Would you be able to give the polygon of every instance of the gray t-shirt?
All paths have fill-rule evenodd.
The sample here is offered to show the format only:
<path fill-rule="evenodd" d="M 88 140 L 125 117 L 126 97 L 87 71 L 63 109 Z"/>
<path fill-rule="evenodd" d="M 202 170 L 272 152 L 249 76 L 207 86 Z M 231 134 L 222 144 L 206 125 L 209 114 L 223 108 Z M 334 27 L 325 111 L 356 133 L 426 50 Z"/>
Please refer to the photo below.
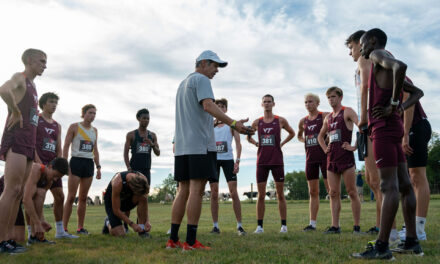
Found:
<path fill-rule="evenodd" d="M 213 118 L 209 113 L 205 112 L 202 105 L 202 101 L 208 98 L 214 100 L 214 96 L 209 78 L 202 74 L 195 72 L 189 75 L 186 79 L 182 81 L 178 89 L 176 97 L 176 105 L 175 140 L 175 156 L 202 154 L 207 154 L 207 151 L 211 151 L 216 152 L 216 146 L 215 142 Z"/>

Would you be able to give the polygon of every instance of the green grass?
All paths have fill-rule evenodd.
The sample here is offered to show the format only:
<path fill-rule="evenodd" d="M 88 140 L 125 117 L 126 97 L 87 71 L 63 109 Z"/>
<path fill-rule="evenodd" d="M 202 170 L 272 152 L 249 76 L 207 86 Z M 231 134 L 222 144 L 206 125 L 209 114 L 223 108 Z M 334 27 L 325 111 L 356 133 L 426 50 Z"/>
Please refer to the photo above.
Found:
<path fill-rule="evenodd" d="M 285 235 L 279 234 L 280 222 L 276 201 L 268 201 L 266 205 L 266 216 L 264 220 L 265 233 L 261 235 L 252 234 L 256 227 L 255 212 L 255 205 L 247 202 L 242 203 L 243 223 L 248 235 L 240 238 L 235 231 L 236 224 L 231 203 L 221 203 L 219 224 L 222 232 L 219 236 L 208 234 L 212 227 L 209 203 L 204 203 L 198 231 L 198 239 L 203 243 L 213 247 L 212 251 L 196 251 L 183 253 L 179 250 L 164 250 L 168 237 L 165 233 L 169 227 L 171 205 L 150 204 L 150 214 L 153 239 L 143 240 L 131 231 L 126 238 L 116 238 L 100 234 L 105 214 L 103 206 L 87 207 L 86 228 L 93 234 L 74 240 L 56 240 L 57 244 L 52 246 L 42 245 L 32 245 L 27 253 L 13 256 L 0 255 L 0 263 L 103 263 L 107 264 L 112 263 L 343 263 L 347 262 L 364 263 L 348 259 L 349 253 L 362 251 L 367 241 L 375 239 L 375 236 L 355 236 L 351 234 L 353 224 L 349 201 L 342 202 L 341 222 L 342 235 L 323 235 L 322 231 L 330 224 L 330 213 L 328 201 L 322 201 L 318 219 L 318 231 L 311 233 L 300 232 L 308 223 L 308 201 L 288 202 L 288 222 L 289 233 Z M 440 200 L 431 200 L 427 227 L 428 241 L 421 242 L 425 254 L 423 258 L 412 256 L 395 254 L 398 263 L 440 263 L 439 239 L 440 235 Z M 366 202 L 362 204 L 361 226 L 364 231 L 374 224 L 375 212 L 374 203 Z M 53 215 L 51 209 L 45 209 L 46 218 L 53 224 Z M 76 224 L 75 207 L 69 228 L 74 231 Z M 186 235 L 186 221 L 183 222 L 180 234 L 182 241 Z M 399 227 L 402 223 L 402 217 L 400 209 L 397 215 Z M 46 236 L 50 239 L 54 239 L 54 230 Z M 134 213 L 131 218 L 135 219 Z"/>

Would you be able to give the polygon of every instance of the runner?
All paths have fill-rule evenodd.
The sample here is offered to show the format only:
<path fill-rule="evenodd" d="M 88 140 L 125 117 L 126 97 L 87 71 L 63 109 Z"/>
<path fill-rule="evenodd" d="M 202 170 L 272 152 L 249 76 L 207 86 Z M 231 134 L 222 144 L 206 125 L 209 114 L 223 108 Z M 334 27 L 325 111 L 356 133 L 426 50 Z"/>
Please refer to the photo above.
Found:
<path fill-rule="evenodd" d="M 103 234 L 110 234 L 114 236 L 125 236 L 126 232 L 122 224 L 123 221 L 142 237 L 146 238 L 150 237 L 148 232 L 151 228 L 148 215 L 148 202 L 147 195 L 149 191 L 149 185 L 146 176 L 138 172 L 130 172 L 126 171 L 124 172 L 116 173 L 108 185 L 104 198 L 105 208 L 107 215 L 103 229 Z M 139 223 L 144 223 L 142 224 L 136 224 L 130 220 L 127 214 L 128 213 L 137 206 L 137 215 Z"/>
<path fill-rule="evenodd" d="M 265 210 L 265 205 L 266 187 L 269 171 L 271 171 L 275 182 L 279 210 L 281 221 L 281 228 L 280 233 L 287 233 L 286 216 L 286 202 L 284 194 L 284 171 L 283 154 L 281 148 L 295 136 L 295 132 L 290 126 L 285 118 L 273 114 L 272 110 L 275 105 L 274 99 L 272 95 L 266 94 L 262 99 L 262 106 L 264 110 L 264 116 L 257 119 L 252 123 L 252 128 L 258 131 L 258 143 L 250 135 L 247 137 L 248 141 L 258 147 L 257 158 L 257 181 L 258 189 L 257 212 L 257 228 L 254 233 L 259 234 L 264 232 L 263 226 L 263 222 Z M 281 129 L 285 129 L 289 134 L 283 142 L 281 142 Z"/>
<path fill-rule="evenodd" d="M 354 126 L 358 121 L 357 115 L 351 108 L 342 106 L 343 92 L 339 87 L 331 87 L 325 92 L 329 103 L 334 111 L 325 117 L 324 123 L 318 137 L 318 141 L 322 149 L 327 155 L 327 174 L 330 191 L 330 203 L 332 218 L 332 225 L 323 233 L 328 234 L 339 234 L 341 231 L 339 223 L 339 218 L 341 207 L 341 178 L 343 178 L 346 190 L 350 198 L 354 222 L 353 230 L 353 234 L 363 234 L 360 230 L 360 220 L 361 206 L 355 184 L 355 164 L 353 151 L 357 148 L 351 146 L 352 133 Z M 328 132 L 329 138 L 329 144 L 327 145 L 324 138 Z"/>
<path fill-rule="evenodd" d="M 327 179 L 327 158 L 325 152 L 323 152 L 318 142 L 318 135 L 323 125 L 323 121 L 328 114 L 328 112 L 320 112 L 318 109 L 320 102 L 319 96 L 315 94 L 310 93 L 305 95 L 305 106 L 308 111 L 308 115 L 300 120 L 298 127 L 298 140 L 305 143 L 306 159 L 306 174 L 308 185 L 310 199 L 309 202 L 309 210 L 310 220 L 309 225 L 304 228 L 303 231 L 316 231 L 317 216 L 319 208 L 319 170 L 321 171 L 326 189 L 328 194 L 329 190 Z"/>
<path fill-rule="evenodd" d="M 211 233 L 216 234 L 220 234 L 220 230 L 218 224 L 218 197 L 219 199 L 218 189 L 220 174 L 220 168 L 222 168 L 227 182 L 232 200 L 233 207 L 237 222 L 237 231 L 239 235 L 246 235 L 246 233 L 242 226 L 241 205 L 237 191 L 237 174 L 239 170 L 239 166 L 242 146 L 240 141 L 240 137 L 239 133 L 220 121 L 216 120 L 214 129 L 217 151 L 217 178 L 210 180 L 211 198 L 210 197 L 211 205 L 211 210 L 213 222 L 213 228 Z M 228 103 L 227 99 L 224 98 L 215 100 L 215 104 L 225 113 L 227 112 Z M 236 152 L 236 162 L 233 158 L 232 140 L 235 140 Z"/>
<path fill-rule="evenodd" d="M 368 115 L 367 111 L 368 89 L 368 82 L 371 66 L 371 61 L 361 56 L 360 38 L 365 32 L 363 29 L 355 32 L 347 38 L 345 45 L 350 49 L 350 55 L 357 64 L 357 68 L 355 72 L 355 86 L 360 95 L 360 107 L 358 115 L 360 116 L 359 122 L 357 124 L 361 133 L 361 140 L 358 140 L 358 144 L 364 148 L 358 148 L 358 153 L 361 153 L 365 162 L 365 178 L 366 182 L 373 192 L 376 199 L 376 221 L 375 226 L 371 227 L 367 232 L 369 234 L 376 235 L 379 231 L 381 206 L 382 206 L 382 195 L 380 191 L 380 184 L 379 173 L 375 163 L 373 152 L 372 142 L 368 135 Z M 397 230 L 394 229 L 391 234 L 390 240 L 393 242 L 397 240 Z"/>
<path fill-rule="evenodd" d="M 218 67 L 226 67 L 227 62 L 220 60 L 216 53 L 208 50 L 201 53 L 197 59 L 195 72 L 190 74 L 179 86 L 176 97 L 175 159 L 175 170 L 174 174 L 175 180 L 179 182 L 179 190 L 172 207 L 171 228 L 170 238 L 166 244 L 167 248 L 183 247 L 183 250 L 200 249 L 209 249 L 196 240 L 197 227 L 201 212 L 202 198 L 206 181 L 216 176 L 216 149 L 213 118 L 214 117 L 241 133 L 253 133 L 253 129 L 248 129 L 243 124 L 246 120 L 235 121 L 224 114 L 214 103 L 214 97 L 210 81 L 218 71 Z M 179 241 L 178 233 L 184 213 L 187 208 L 187 234 L 186 241 L 182 245 Z"/>
<path fill-rule="evenodd" d="M 36 132 L 38 120 L 38 96 L 34 82 L 35 76 L 41 76 L 46 68 L 47 56 L 43 51 L 35 49 L 28 49 L 23 53 L 22 58 L 25 68 L 24 72 L 16 73 L 0 87 L 0 95 L 8 107 L 8 116 L 2 137 L 0 152 L 0 159 L 6 162 L 5 166 L 4 177 L 5 188 L 0 198 L 0 241 L 0 253 L 8 253 L 12 254 L 25 252 L 25 248 L 14 246 L 15 241 L 8 241 L 9 237 L 9 233 L 13 228 L 22 196 L 24 185 L 29 174 L 35 154 Z"/>
<path fill-rule="evenodd" d="M 423 93 L 420 89 L 405 81 L 406 65 L 402 62 L 396 59 L 384 49 L 387 41 L 387 36 L 382 30 L 375 28 L 365 33 L 360 40 L 362 56 L 372 61 L 369 83 L 369 127 L 373 144 L 373 150 L 381 181 L 381 188 L 383 199 L 379 236 L 374 245 L 368 246 L 365 252 L 352 254 L 354 258 L 373 259 L 394 259 L 388 245 L 388 241 L 395 216 L 398 210 L 399 196 L 400 190 L 402 202 L 402 209 L 407 229 L 405 242 L 394 250 L 401 253 L 413 253 L 419 255 L 424 255 L 416 235 L 415 221 L 416 201 L 407 170 L 406 162 L 401 143 L 404 132 L 400 110 L 404 110 L 416 103 Z M 410 93 L 410 97 L 401 105 L 400 101 L 402 89 Z"/>
<path fill-rule="evenodd" d="M 39 116 L 37 131 L 36 149 L 35 162 L 47 165 L 57 157 L 62 157 L 61 140 L 61 127 L 52 117 L 56 110 L 59 98 L 55 93 L 48 92 L 42 95 L 39 101 L 39 106 L 42 112 Z M 55 238 L 79 238 L 64 231 L 63 223 L 62 221 L 64 201 L 64 196 L 61 176 L 55 181 L 53 182 L 50 188 L 54 199 L 53 206 L 54 217 L 56 222 L 56 233 Z M 28 225 L 29 237 L 31 233 L 30 230 L 31 226 L 29 224 L 29 217 L 26 213 L 26 218 Z M 44 186 L 42 187 L 38 186 L 38 188 L 44 188 Z"/>
<path fill-rule="evenodd" d="M 160 156 L 160 151 L 156 134 L 154 132 L 147 130 L 150 119 L 149 111 L 145 108 L 137 111 L 136 117 L 139 123 L 139 128 L 131 132 L 127 133 L 126 140 L 124 148 L 124 160 L 128 171 L 132 171 L 132 170 L 140 172 L 147 177 L 149 185 L 151 185 L 151 178 L 150 174 L 151 164 L 151 151 L 152 149 L 156 156 Z M 132 154 L 131 159 L 129 159 L 129 148 Z"/>
<path fill-rule="evenodd" d="M 66 135 L 63 151 L 63 157 L 67 159 L 69 152 L 69 148 L 71 144 L 70 173 L 68 183 L 68 194 L 63 213 L 63 224 L 67 233 L 68 222 L 72 212 L 72 207 L 79 186 L 78 205 L 77 211 L 78 217 L 78 223 L 77 234 L 83 234 L 87 235 L 88 231 L 84 227 L 84 222 L 86 210 L 86 203 L 89 189 L 93 180 L 94 170 L 94 162 L 97 168 L 96 179 L 101 179 L 101 168 L 99 160 L 98 143 L 97 145 L 98 132 L 96 128 L 92 126 L 96 113 L 96 107 L 91 104 L 87 104 L 82 109 L 82 115 L 83 121 L 71 124 Z"/>
<path fill-rule="evenodd" d="M 28 239 L 27 245 L 38 243 L 55 244 L 55 242 L 44 239 L 44 233 L 49 231 L 52 227 L 45 221 L 43 212 L 44 202 L 47 190 L 52 186 L 53 182 L 58 180 L 68 173 L 68 163 L 66 159 L 62 158 L 56 158 L 47 165 L 34 163 L 31 170 L 29 179 L 27 180 L 24 191 L 23 202 L 27 214 L 29 215 L 30 221 L 28 222 L 31 226 L 31 233 Z"/>

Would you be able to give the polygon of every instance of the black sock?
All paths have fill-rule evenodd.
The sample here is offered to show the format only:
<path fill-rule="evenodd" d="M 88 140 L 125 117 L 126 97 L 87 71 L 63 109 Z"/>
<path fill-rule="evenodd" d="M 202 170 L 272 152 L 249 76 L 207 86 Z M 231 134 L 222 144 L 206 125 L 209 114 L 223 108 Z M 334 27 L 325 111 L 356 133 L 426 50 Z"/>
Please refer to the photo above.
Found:
<path fill-rule="evenodd" d="M 360 226 L 353 226 L 353 230 L 357 232 L 360 232 Z"/>
<path fill-rule="evenodd" d="M 405 242 L 405 247 L 410 247 L 416 244 L 417 239 L 415 238 L 410 237 L 406 237 Z"/>
<path fill-rule="evenodd" d="M 175 242 L 177 242 L 179 240 L 178 233 L 179 232 L 180 224 L 171 224 L 171 230 L 170 239 L 174 241 Z"/>
<path fill-rule="evenodd" d="M 195 225 L 189 225 L 188 223 L 187 228 L 187 234 L 186 241 L 190 246 L 194 245 L 194 244 L 196 240 L 197 228 L 199 226 Z"/>
<path fill-rule="evenodd" d="M 259 220 L 257 220 L 258 225 L 262 227 L 263 227 L 263 219 Z"/>
<path fill-rule="evenodd" d="M 281 225 L 286 225 L 286 220 L 281 220 Z"/>
<path fill-rule="evenodd" d="M 380 252 L 385 252 L 388 248 L 388 242 L 384 242 L 379 240 L 377 240 L 375 245 L 377 250 Z"/>

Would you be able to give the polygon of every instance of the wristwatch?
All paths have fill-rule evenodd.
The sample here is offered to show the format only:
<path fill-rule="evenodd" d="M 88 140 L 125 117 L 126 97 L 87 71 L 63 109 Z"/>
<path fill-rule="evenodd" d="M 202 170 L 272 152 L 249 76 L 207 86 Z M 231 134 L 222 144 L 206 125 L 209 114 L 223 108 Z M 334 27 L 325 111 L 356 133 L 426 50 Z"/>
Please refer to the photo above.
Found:
<path fill-rule="evenodd" d="M 97 169 L 101 169 L 101 165 L 97 165 L 96 167 Z"/>
<path fill-rule="evenodd" d="M 398 106 L 400 101 L 399 100 L 395 101 L 394 101 L 392 97 L 390 104 L 392 105 L 390 106 Z"/>

